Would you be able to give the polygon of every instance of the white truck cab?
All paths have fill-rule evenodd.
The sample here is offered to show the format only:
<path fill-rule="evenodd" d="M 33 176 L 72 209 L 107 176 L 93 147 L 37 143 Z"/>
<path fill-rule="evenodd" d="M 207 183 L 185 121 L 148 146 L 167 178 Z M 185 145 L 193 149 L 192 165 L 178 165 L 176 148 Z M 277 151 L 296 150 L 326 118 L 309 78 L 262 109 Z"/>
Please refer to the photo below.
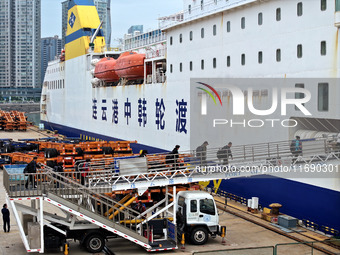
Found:
<path fill-rule="evenodd" d="M 184 233 L 191 242 L 199 245 L 204 244 L 207 242 L 209 234 L 213 237 L 215 237 L 222 234 L 222 228 L 219 224 L 219 220 L 218 211 L 215 202 L 213 198 L 209 193 L 201 191 L 180 191 L 177 195 L 177 215 L 178 233 L 180 234 Z"/>

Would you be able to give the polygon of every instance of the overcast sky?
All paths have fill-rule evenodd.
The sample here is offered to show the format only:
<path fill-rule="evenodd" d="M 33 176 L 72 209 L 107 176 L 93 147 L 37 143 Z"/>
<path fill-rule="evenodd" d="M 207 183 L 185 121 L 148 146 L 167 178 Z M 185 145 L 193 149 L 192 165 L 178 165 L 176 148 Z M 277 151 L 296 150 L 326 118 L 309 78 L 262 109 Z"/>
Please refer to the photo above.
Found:
<path fill-rule="evenodd" d="M 158 23 L 157 19 L 158 17 L 170 15 L 178 12 L 183 9 L 183 0 L 111 0 L 111 14 L 112 30 L 111 43 L 113 46 L 116 42 L 113 40 L 116 38 L 122 38 L 123 36 L 131 25 L 144 25 L 144 32 L 150 29 L 154 29 L 158 28 Z M 58 35 L 61 37 L 61 4 L 62 0 L 41 0 L 42 10 L 41 8 L 42 18 L 41 22 L 42 26 L 41 35 L 43 37 L 48 37 Z"/>

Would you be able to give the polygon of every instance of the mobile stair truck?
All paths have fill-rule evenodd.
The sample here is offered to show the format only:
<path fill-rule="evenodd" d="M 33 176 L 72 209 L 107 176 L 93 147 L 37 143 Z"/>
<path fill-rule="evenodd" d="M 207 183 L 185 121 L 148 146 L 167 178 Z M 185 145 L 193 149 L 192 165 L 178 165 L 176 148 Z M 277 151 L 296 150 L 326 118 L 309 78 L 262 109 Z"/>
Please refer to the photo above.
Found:
<path fill-rule="evenodd" d="M 159 169 L 152 161 L 152 171 L 148 170 L 150 162 L 145 158 L 129 158 L 124 158 L 91 162 L 90 169 L 87 173 L 85 186 L 75 177 L 83 172 L 57 172 L 46 166 L 39 173 L 33 174 L 36 181 L 36 188 L 24 188 L 25 182 L 30 174 L 13 173 L 9 170 L 4 172 L 4 185 L 7 195 L 8 204 L 12 209 L 17 222 L 21 237 L 27 252 L 35 252 L 44 253 L 45 249 L 64 247 L 68 239 L 78 240 L 85 249 L 93 253 L 102 251 L 105 247 L 105 241 L 110 238 L 121 237 L 141 246 L 148 251 L 172 250 L 178 248 L 177 244 L 183 233 L 195 244 L 206 244 L 209 234 L 214 237 L 225 232 L 225 227 L 218 226 L 218 211 L 212 196 L 206 192 L 198 191 L 181 191 L 176 194 L 176 185 L 197 182 L 202 180 L 226 178 L 223 173 L 215 173 L 208 176 L 197 171 L 193 164 L 174 170 L 170 167 L 164 167 L 164 163 L 159 164 Z M 131 208 L 131 204 L 151 187 L 162 187 L 166 190 L 162 199 L 142 213 Z M 130 189 L 131 193 L 117 200 L 104 194 Z M 60 209 L 51 209 L 50 203 Z M 151 215 L 155 208 L 160 209 Z"/>

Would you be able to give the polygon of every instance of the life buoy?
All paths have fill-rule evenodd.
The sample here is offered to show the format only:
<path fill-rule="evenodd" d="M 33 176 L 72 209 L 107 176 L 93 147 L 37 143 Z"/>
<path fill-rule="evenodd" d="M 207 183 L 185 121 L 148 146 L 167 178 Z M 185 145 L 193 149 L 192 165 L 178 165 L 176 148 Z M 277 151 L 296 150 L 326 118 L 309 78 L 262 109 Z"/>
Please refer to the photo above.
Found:
<path fill-rule="evenodd" d="M 156 50 L 156 55 L 158 58 L 159 54 L 159 50 Z"/>

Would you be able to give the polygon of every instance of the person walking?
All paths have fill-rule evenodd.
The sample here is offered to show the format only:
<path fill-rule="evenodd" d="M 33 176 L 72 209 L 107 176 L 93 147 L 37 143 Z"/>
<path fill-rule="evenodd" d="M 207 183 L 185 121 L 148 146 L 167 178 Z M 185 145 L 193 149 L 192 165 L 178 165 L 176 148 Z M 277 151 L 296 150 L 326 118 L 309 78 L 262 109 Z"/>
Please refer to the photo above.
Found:
<path fill-rule="evenodd" d="M 339 153 L 340 151 L 340 133 L 338 133 L 337 138 L 336 146 Z"/>
<path fill-rule="evenodd" d="M 180 147 L 180 145 L 176 145 L 174 149 L 166 156 L 166 164 L 168 165 L 172 165 L 172 170 L 175 170 L 179 167 L 177 166 L 178 164 L 179 153 L 178 150 Z"/>
<path fill-rule="evenodd" d="M 302 152 L 302 143 L 300 139 L 300 136 L 296 136 L 296 139 L 292 140 L 290 147 L 290 149 L 295 159 L 297 159 L 300 154 L 301 156 Z"/>
<path fill-rule="evenodd" d="M 7 208 L 7 204 L 4 204 L 1 213 L 2 211 L 3 219 L 3 226 L 4 232 L 9 232 L 10 230 L 10 213 L 8 209 Z M 7 229 L 6 227 L 7 225 Z"/>
<path fill-rule="evenodd" d="M 81 184 L 84 185 L 85 185 L 85 179 L 88 173 L 89 169 L 89 165 L 90 159 L 86 159 L 86 161 L 85 161 L 81 170 L 82 170 L 81 175 Z"/>
<path fill-rule="evenodd" d="M 217 157 L 218 159 L 222 159 L 224 165 L 228 165 L 229 161 L 229 156 L 232 160 L 233 159 L 232 152 L 231 153 L 232 142 L 229 142 L 226 146 L 222 147 L 217 153 Z"/>
<path fill-rule="evenodd" d="M 28 186 L 31 182 L 33 186 L 35 188 L 37 187 L 35 179 L 36 176 L 32 174 L 36 174 L 37 172 L 37 161 L 36 163 L 37 157 L 34 157 L 32 161 L 25 167 L 24 172 L 29 174 L 27 180 L 25 184 L 25 188 L 28 189 Z"/>
<path fill-rule="evenodd" d="M 63 164 L 64 163 L 60 162 L 55 166 L 54 165 L 53 171 L 54 169 L 54 172 L 61 174 L 63 173 Z M 56 177 L 57 181 L 56 182 L 56 187 L 59 188 L 61 180 L 61 178 L 58 174 L 57 177 L 55 174 L 54 177 Z"/>
<path fill-rule="evenodd" d="M 207 146 L 209 145 L 207 141 L 204 142 L 204 143 L 196 148 L 196 156 L 198 159 L 201 165 L 205 165 L 206 163 L 206 158 Z"/>

